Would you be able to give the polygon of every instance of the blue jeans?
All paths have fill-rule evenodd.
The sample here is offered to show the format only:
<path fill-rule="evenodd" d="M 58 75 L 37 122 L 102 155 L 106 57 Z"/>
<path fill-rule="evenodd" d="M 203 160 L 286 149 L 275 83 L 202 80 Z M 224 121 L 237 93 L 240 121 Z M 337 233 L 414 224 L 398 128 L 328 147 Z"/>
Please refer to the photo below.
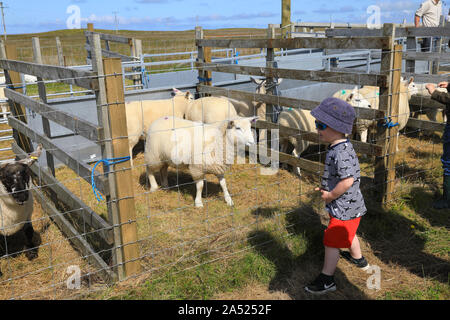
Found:
<path fill-rule="evenodd" d="M 445 176 L 450 176 L 450 125 L 448 122 L 445 127 L 445 129 L 443 137 L 443 154 L 441 158 L 441 161 L 443 165 L 444 173 Z"/>

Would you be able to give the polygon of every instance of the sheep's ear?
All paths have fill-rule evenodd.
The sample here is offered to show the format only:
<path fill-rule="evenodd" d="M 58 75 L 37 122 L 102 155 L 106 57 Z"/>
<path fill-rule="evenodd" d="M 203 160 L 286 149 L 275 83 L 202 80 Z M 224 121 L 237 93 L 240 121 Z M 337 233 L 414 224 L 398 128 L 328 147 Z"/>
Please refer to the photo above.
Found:
<path fill-rule="evenodd" d="M 347 101 L 351 101 L 353 99 L 354 93 L 353 91 L 349 96 L 348 95 Z"/>
<path fill-rule="evenodd" d="M 30 166 L 35 162 L 36 162 L 41 154 L 42 150 L 42 144 L 39 144 L 36 150 L 32 153 L 26 158 L 17 162 Z"/>
<path fill-rule="evenodd" d="M 181 91 L 175 88 L 172 88 L 172 92 L 171 95 L 174 96 L 178 94 L 183 93 Z"/>
<path fill-rule="evenodd" d="M 409 84 L 410 84 L 414 81 L 414 77 L 410 77 L 408 85 Z"/>
<path fill-rule="evenodd" d="M 260 85 L 266 81 L 266 79 L 258 79 L 251 77 L 250 76 L 251 81 L 256 84 L 259 85 Z"/>
<path fill-rule="evenodd" d="M 242 119 L 246 119 L 250 121 L 251 122 L 256 122 L 259 118 L 259 116 L 254 116 L 250 117 L 247 117 Z"/>
<path fill-rule="evenodd" d="M 187 99 L 190 99 L 191 95 L 190 91 L 187 91 L 185 95 L 186 100 Z"/>

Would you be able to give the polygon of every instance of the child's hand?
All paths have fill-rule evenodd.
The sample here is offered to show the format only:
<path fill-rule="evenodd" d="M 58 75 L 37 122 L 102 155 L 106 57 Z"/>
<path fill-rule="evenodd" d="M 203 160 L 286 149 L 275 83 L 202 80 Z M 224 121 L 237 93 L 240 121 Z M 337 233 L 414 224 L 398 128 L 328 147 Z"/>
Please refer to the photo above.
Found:
<path fill-rule="evenodd" d="M 430 95 L 432 95 L 436 88 L 434 84 L 428 83 L 430 84 L 426 84 L 426 86 L 425 86 L 428 91 Z"/>
<path fill-rule="evenodd" d="M 327 204 L 333 201 L 334 200 L 331 195 L 331 193 L 325 190 L 319 188 L 315 188 L 315 191 L 319 191 L 323 194 L 321 196 L 322 200 L 324 200 L 326 204 Z"/>

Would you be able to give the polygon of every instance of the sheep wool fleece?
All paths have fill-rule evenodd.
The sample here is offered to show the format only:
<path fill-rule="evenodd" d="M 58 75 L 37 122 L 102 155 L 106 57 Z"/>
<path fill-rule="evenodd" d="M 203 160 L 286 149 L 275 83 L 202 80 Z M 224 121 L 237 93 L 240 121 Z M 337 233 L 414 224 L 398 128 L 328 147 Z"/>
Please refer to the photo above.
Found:
<path fill-rule="evenodd" d="M 350 141 L 348 140 L 329 147 L 326 157 L 324 174 L 322 178 L 322 188 L 328 191 L 333 190 L 340 181 L 347 178 L 354 177 L 354 184 L 341 196 L 335 200 L 327 204 L 326 208 L 330 215 L 339 220 L 346 221 L 361 217 L 367 212 L 362 194 L 360 190 L 360 168 L 358 159 L 355 151 Z"/>
<path fill-rule="evenodd" d="M 2 183 L 0 183 L 0 235 L 6 236 L 10 236 L 21 230 L 24 226 L 24 222 L 30 221 L 33 210 L 33 199 L 31 191 L 28 199 L 23 205 L 18 205 L 12 197 L 6 190 Z"/>

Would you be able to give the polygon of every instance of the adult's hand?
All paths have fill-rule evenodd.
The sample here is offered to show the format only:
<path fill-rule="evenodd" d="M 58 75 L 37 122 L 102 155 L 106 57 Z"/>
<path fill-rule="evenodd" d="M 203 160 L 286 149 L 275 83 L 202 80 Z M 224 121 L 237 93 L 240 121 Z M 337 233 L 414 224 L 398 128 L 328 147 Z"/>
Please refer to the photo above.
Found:
<path fill-rule="evenodd" d="M 440 82 L 438 85 L 438 87 L 443 88 L 448 88 L 448 84 L 450 83 L 443 81 L 445 82 Z"/>

